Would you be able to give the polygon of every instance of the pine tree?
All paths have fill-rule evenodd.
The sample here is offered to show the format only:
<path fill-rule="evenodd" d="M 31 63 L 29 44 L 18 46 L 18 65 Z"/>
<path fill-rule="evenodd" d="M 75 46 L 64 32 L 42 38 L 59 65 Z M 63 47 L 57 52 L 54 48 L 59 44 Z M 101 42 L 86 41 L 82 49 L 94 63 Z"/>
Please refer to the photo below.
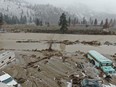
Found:
<path fill-rule="evenodd" d="M 108 20 L 107 18 L 103 27 L 105 30 L 105 28 L 109 28 L 109 25 Z"/>
<path fill-rule="evenodd" d="M 93 21 L 91 17 L 90 17 L 89 21 L 91 26 L 92 24 L 93 26 Z"/>
<path fill-rule="evenodd" d="M 21 14 L 20 23 L 22 24 L 26 24 L 27 22 L 27 17 L 26 16 L 22 16 Z"/>
<path fill-rule="evenodd" d="M 30 16 L 29 20 L 29 23 L 32 23 L 32 18 Z"/>
<path fill-rule="evenodd" d="M 76 24 L 79 24 L 79 19 L 77 17 L 76 21 Z"/>
<path fill-rule="evenodd" d="M 68 28 L 68 22 L 67 22 L 65 13 L 62 13 L 61 17 L 60 15 L 59 26 L 61 26 L 60 30 L 63 34 L 64 33 L 68 30 L 67 26 Z"/>
<path fill-rule="evenodd" d="M 69 27 L 71 24 L 71 18 L 69 16 L 68 23 Z"/>
<path fill-rule="evenodd" d="M 23 24 L 26 24 L 27 22 L 27 17 L 25 15 L 23 18 Z"/>
<path fill-rule="evenodd" d="M 23 24 L 23 16 L 21 14 L 20 20 L 20 24 Z"/>
<path fill-rule="evenodd" d="M 73 26 L 75 26 L 77 21 L 77 19 L 75 17 L 73 21 Z"/>
<path fill-rule="evenodd" d="M 41 19 L 40 23 L 40 26 L 43 26 L 43 21 Z"/>
<path fill-rule="evenodd" d="M 83 17 L 83 19 L 82 24 L 86 25 L 87 23 L 87 21 L 85 17 Z"/>
<path fill-rule="evenodd" d="M 37 18 L 36 17 L 35 23 L 38 27 L 40 24 L 40 20 Z"/>
<path fill-rule="evenodd" d="M 97 19 L 95 19 L 94 23 L 95 27 L 98 23 Z"/>
<path fill-rule="evenodd" d="M 0 13 L 0 30 L 3 24 L 3 15 L 4 14 Z"/>
<path fill-rule="evenodd" d="M 14 24 L 19 24 L 19 20 L 18 20 L 17 16 L 12 16 L 11 22 L 9 23 Z"/>
<path fill-rule="evenodd" d="M 4 14 L 4 18 L 3 16 L 4 21 L 8 24 L 10 24 L 10 20 L 11 18 L 7 15 Z"/>
<path fill-rule="evenodd" d="M 48 23 L 47 21 L 47 27 L 51 26 L 50 25 L 49 21 Z"/>

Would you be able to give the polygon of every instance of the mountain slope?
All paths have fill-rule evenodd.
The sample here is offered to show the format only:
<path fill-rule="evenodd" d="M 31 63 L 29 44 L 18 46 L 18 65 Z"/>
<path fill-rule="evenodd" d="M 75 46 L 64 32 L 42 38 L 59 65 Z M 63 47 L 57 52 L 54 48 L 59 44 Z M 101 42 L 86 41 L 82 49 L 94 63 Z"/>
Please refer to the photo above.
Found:
<path fill-rule="evenodd" d="M 75 5 L 71 5 L 67 7 L 62 7 L 63 9 L 70 13 L 72 13 L 76 15 L 79 19 L 83 19 L 81 18 L 85 17 L 89 20 L 90 17 L 94 19 L 97 18 L 99 19 L 97 20 L 103 20 L 107 18 L 112 19 L 110 18 L 115 19 L 116 18 L 116 14 L 108 13 L 102 12 L 98 12 L 87 6 L 85 4 L 79 3 L 77 5 L 77 2 L 76 5 L 74 4 Z"/>
<path fill-rule="evenodd" d="M 64 12 L 69 16 L 73 16 L 71 15 L 67 12 L 66 12 L 59 8 L 57 8 L 51 5 L 32 5 L 29 3 L 23 0 L 0 0 L 0 13 L 4 14 L 2 15 L 7 15 L 11 17 L 15 16 L 19 19 L 21 19 L 22 16 L 25 16 L 27 20 L 27 22 L 29 22 L 31 18 L 32 23 L 36 18 L 38 18 L 43 21 L 45 22 L 56 23 L 54 24 L 58 23 L 59 18 L 62 13 Z"/>
<path fill-rule="evenodd" d="M 73 17 L 74 16 L 70 14 L 67 12 L 62 10 L 62 9 L 54 7 L 54 6 L 47 4 L 49 5 L 40 5 L 30 6 L 30 10 L 31 9 L 35 11 L 35 17 L 36 17 L 44 21 L 45 23 L 45 21 L 53 23 L 58 23 L 60 15 L 61 15 L 64 11 L 69 18 L 69 16 Z"/>
<path fill-rule="evenodd" d="M 0 12 L 3 12 L 1 13 L 6 14 L 10 16 L 14 16 L 14 15 L 18 17 L 19 18 L 22 16 L 20 15 L 30 16 L 34 15 L 34 11 L 30 9 L 29 10 L 26 6 L 29 4 L 23 0 L 0 0 Z"/>
<path fill-rule="evenodd" d="M 94 19 L 97 18 L 99 20 L 105 19 L 108 18 L 114 18 L 112 19 L 116 18 L 116 15 L 114 14 L 102 13 L 96 12 L 90 8 L 85 5 L 80 3 L 75 5 L 71 5 L 66 8 L 62 7 L 61 8 L 50 5 L 49 4 L 45 5 L 40 4 L 36 5 L 34 5 L 24 0 L 0 0 L 0 13 L 1 13 L 6 16 L 4 17 L 7 19 L 9 17 L 11 17 L 10 20 L 14 19 L 15 20 L 17 19 L 18 21 L 22 20 L 26 22 L 20 22 L 23 23 L 33 23 L 35 20 L 37 18 L 41 20 L 45 23 L 45 22 L 49 22 L 53 24 L 58 24 L 59 18 L 62 13 L 65 12 L 68 17 L 70 16 L 72 19 L 76 17 L 78 17 L 78 19 L 82 19 L 84 17 L 89 20 L 90 18 L 90 17 Z M 15 23 L 20 23 L 18 22 L 12 22 Z"/>

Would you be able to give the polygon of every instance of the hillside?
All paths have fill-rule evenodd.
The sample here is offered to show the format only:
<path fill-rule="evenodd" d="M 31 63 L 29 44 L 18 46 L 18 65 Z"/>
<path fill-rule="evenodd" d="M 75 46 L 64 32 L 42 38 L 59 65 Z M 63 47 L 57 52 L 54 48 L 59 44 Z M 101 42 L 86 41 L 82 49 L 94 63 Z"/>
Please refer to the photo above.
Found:
<path fill-rule="evenodd" d="M 81 20 L 82 20 L 84 16 L 89 22 L 90 17 L 94 20 L 96 17 L 99 21 L 104 20 L 107 18 L 110 19 L 114 19 L 116 18 L 115 14 L 111 14 L 102 12 L 96 12 L 87 6 L 83 4 L 80 3 L 75 6 L 71 5 L 68 7 L 58 7 L 48 4 L 37 4 L 35 5 L 29 2 L 30 1 L 22 0 L 0 0 L 0 13 L 2 13 L 4 17 L 4 21 L 9 24 L 27 24 L 34 23 L 37 18 L 43 22 L 43 23 L 48 22 L 52 24 L 58 24 L 59 18 L 62 13 L 65 12 L 68 17 L 69 17 L 70 15 L 71 19 L 77 18 Z"/>
<path fill-rule="evenodd" d="M 75 14 L 78 18 L 82 19 L 83 17 L 87 17 L 85 18 L 89 20 L 90 17 L 94 19 L 96 18 L 101 21 L 102 20 L 107 19 L 105 18 L 112 19 L 116 19 L 116 14 L 112 13 L 108 12 L 110 13 L 102 12 L 95 11 L 94 9 L 93 9 L 84 4 L 80 3 L 76 3 L 76 6 L 75 4 L 71 5 L 70 5 L 67 7 L 62 7 L 64 10 L 70 13 Z"/>
<path fill-rule="evenodd" d="M 0 14 L 1 12 L 4 16 L 5 14 L 4 19 L 7 21 L 14 19 L 16 22 L 17 23 L 19 23 L 20 19 L 21 20 L 25 21 L 20 23 L 27 23 L 25 22 L 29 23 L 33 23 L 34 22 L 36 18 L 38 18 L 44 22 L 57 23 L 58 23 L 59 18 L 61 14 L 61 13 L 65 12 L 67 15 L 71 16 L 70 14 L 66 12 L 59 8 L 57 8 L 51 5 L 32 5 L 29 3 L 23 0 L 0 0 Z M 14 21 L 13 23 L 15 23 Z"/>

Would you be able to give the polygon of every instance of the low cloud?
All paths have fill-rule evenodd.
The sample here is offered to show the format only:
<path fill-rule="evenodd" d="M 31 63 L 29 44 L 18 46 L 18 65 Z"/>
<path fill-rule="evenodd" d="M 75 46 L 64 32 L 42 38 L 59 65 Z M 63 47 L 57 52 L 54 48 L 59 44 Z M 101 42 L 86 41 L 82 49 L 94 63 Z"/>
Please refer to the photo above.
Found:
<path fill-rule="evenodd" d="M 51 4 L 56 6 L 60 6 L 58 7 L 62 6 L 66 7 L 70 5 L 75 5 L 76 6 L 79 4 L 77 3 L 82 3 L 93 9 L 97 10 L 98 11 L 103 11 L 108 12 L 108 10 L 110 14 L 110 12 L 115 13 L 116 13 L 116 8 L 115 10 L 116 6 L 115 3 L 116 5 L 116 0 L 26 0 L 29 2 L 37 4 L 37 3 L 40 4 Z"/>

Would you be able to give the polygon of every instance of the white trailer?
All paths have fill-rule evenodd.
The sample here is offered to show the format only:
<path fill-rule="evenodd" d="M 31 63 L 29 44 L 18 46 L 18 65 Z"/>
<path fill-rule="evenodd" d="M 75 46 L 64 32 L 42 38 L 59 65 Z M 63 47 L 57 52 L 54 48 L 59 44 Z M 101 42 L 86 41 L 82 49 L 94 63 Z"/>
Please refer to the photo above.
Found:
<path fill-rule="evenodd" d="M 12 51 L 7 51 L 1 54 L 0 55 L 0 68 L 2 68 L 12 62 L 16 60 L 15 55 L 16 54 Z"/>

